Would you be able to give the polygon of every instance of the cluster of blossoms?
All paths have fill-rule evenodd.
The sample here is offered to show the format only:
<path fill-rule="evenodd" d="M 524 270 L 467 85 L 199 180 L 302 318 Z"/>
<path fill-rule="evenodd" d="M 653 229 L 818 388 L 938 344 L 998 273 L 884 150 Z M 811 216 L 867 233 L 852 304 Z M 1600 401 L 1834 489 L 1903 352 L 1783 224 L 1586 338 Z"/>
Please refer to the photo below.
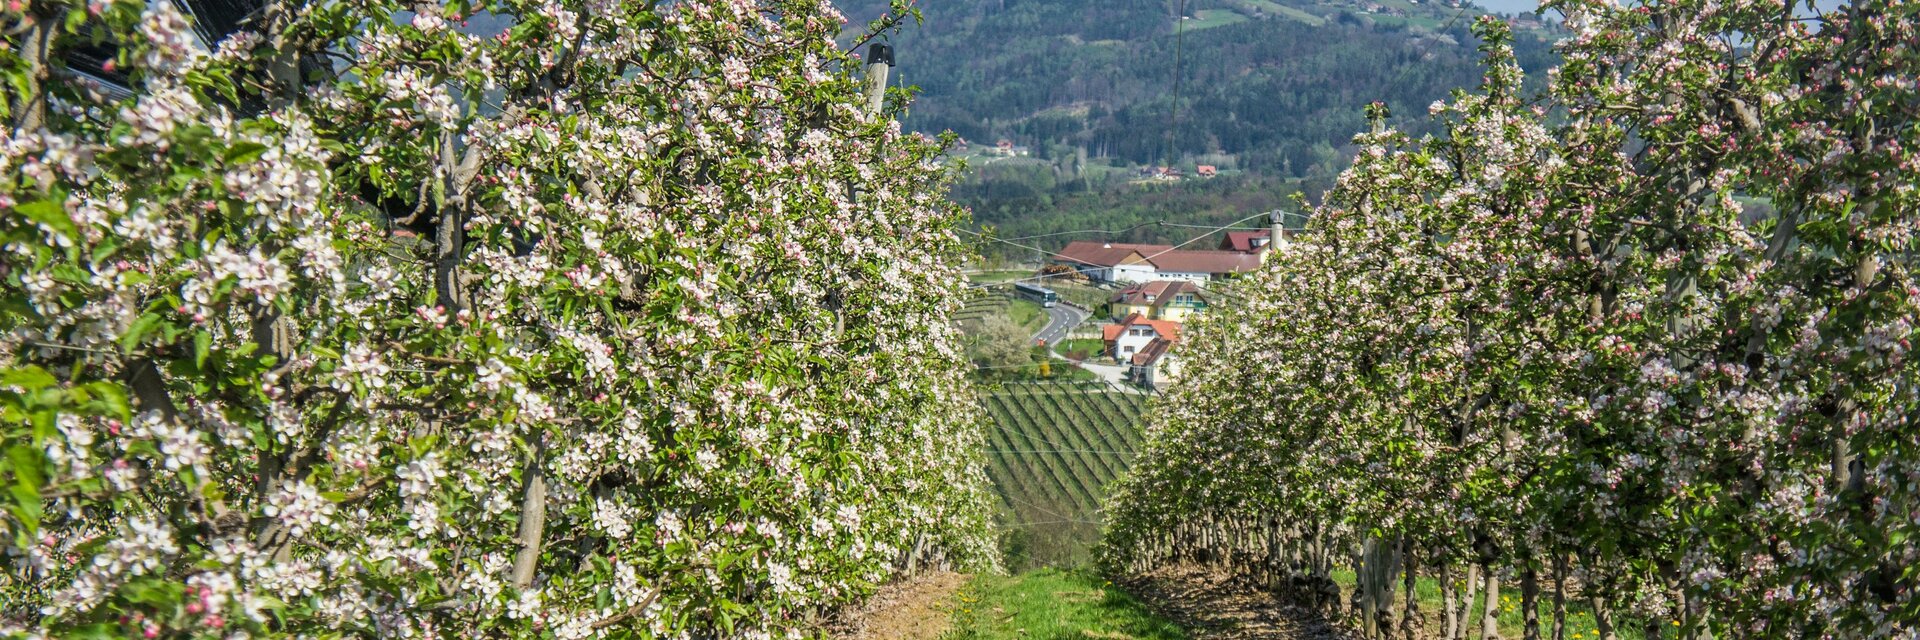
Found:
<path fill-rule="evenodd" d="M 552 0 L 433 4 L 265 2 L 241 31 L 204 45 L 174 3 L 37 1 L 8 8 L 6 74 L 6 128 L 0 140 L 0 482 L 0 637 L 801 637 L 820 613 L 857 601 L 890 577 L 932 566 L 992 567 L 978 414 L 947 318 L 965 245 L 953 233 L 962 213 L 945 199 L 941 145 L 866 110 L 853 58 L 834 47 L 839 15 L 817 0 L 631 2 Z M 47 63 L 86 43 L 103 43 L 131 95 L 122 99 Z M 477 34 L 480 17 L 509 27 Z"/>
<path fill-rule="evenodd" d="M 1331 569 L 1352 565 L 1364 630 L 1384 634 L 1409 617 L 1392 596 L 1415 571 L 1443 581 L 1445 637 L 1496 627 L 1492 610 L 1471 622 L 1462 587 L 1494 603 L 1501 584 L 1519 584 L 1522 611 L 1577 598 L 1594 610 L 1604 638 L 1629 625 L 1673 637 L 1911 637 L 1920 627 L 1920 444 L 1920 372 L 1912 351 L 1920 309 L 1920 108 L 1912 72 L 1920 62 L 1920 6 L 1868 0 L 1819 14 L 1773 3 L 1709 0 L 1646 4 L 1570 0 L 1556 3 L 1571 31 L 1542 107 L 1522 98 L 1504 27 L 1490 20 L 1479 26 L 1490 67 L 1482 88 L 1433 105 L 1446 135 L 1419 140 L 1382 128 L 1355 138 L 1362 149 L 1299 240 L 1237 290 L 1239 303 L 1195 326 L 1186 379 L 1149 431 L 1149 444 L 1111 506 L 1106 558 L 1121 571 L 1208 557 L 1315 597 L 1327 595 Z M 1528 615 L 1528 637 L 1559 636 Z"/>

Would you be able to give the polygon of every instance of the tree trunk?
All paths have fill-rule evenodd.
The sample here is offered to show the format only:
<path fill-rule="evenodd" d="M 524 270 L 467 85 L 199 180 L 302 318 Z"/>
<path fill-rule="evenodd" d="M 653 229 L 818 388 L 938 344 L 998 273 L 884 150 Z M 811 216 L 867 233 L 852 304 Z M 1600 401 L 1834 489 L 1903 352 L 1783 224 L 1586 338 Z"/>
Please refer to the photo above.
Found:
<path fill-rule="evenodd" d="M 59 25 L 55 16 L 42 15 L 46 10 L 30 10 L 29 23 L 21 37 L 19 54 L 26 69 L 27 86 L 24 94 L 17 96 L 13 106 L 14 130 L 21 134 L 36 134 L 44 128 L 48 103 L 46 86 L 51 77 L 49 61 L 53 41 Z"/>
<path fill-rule="evenodd" d="M 1539 617 L 1539 599 L 1540 591 L 1537 571 L 1530 556 L 1525 563 L 1521 578 L 1523 633 L 1524 640 L 1541 640 L 1541 629 Z"/>
<path fill-rule="evenodd" d="M 1404 608 L 1401 618 L 1401 634 L 1404 640 L 1417 640 L 1421 624 L 1416 590 L 1418 573 L 1413 554 L 1403 544 L 1403 568 L 1402 579 L 1404 594 Z"/>
<path fill-rule="evenodd" d="M 1451 562 L 1443 559 L 1438 566 L 1438 579 L 1440 584 L 1442 603 L 1441 602 L 1444 634 L 1442 637 L 1448 640 L 1455 640 L 1460 633 L 1459 616 L 1456 608 L 1459 594 L 1453 579 Z"/>
<path fill-rule="evenodd" d="M 1619 640 L 1612 621 L 1612 612 L 1606 599 L 1597 595 L 1590 595 L 1589 600 L 1596 627 L 1596 640 Z M 1592 588 L 1589 584 L 1586 588 Z"/>
<path fill-rule="evenodd" d="M 459 278 L 459 267 L 463 257 L 465 210 L 461 181 L 456 176 L 454 140 L 451 133 L 443 133 L 440 140 L 439 161 L 442 171 L 440 187 L 435 190 L 440 194 L 435 240 L 435 289 L 437 301 L 450 316 L 469 305 Z M 468 156 L 476 154 L 470 147 Z"/>
<path fill-rule="evenodd" d="M 535 450 L 528 460 L 523 472 L 522 500 L 517 540 L 520 545 L 513 568 L 512 583 L 516 589 L 524 591 L 530 587 L 536 574 L 543 546 L 544 526 L 547 497 L 547 489 L 543 470 L 546 445 L 543 434 L 536 443 Z"/>
<path fill-rule="evenodd" d="M 1475 636 L 1484 640 L 1498 640 L 1500 636 L 1498 626 L 1498 615 L 1500 603 L 1500 573 L 1490 566 L 1483 569 L 1485 581 L 1481 622 L 1479 633 Z"/>
<path fill-rule="evenodd" d="M 1371 640 L 1379 637 L 1378 619 L 1377 615 L 1380 602 L 1376 598 L 1379 564 L 1378 560 L 1380 543 L 1376 538 L 1369 536 L 1363 540 L 1361 552 L 1356 560 L 1355 608 L 1359 610 L 1361 618 L 1362 637 Z"/>
<path fill-rule="evenodd" d="M 1459 624 L 1458 633 L 1455 640 L 1465 640 L 1472 632 L 1473 623 L 1471 616 L 1481 586 L 1480 565 L 1474 562 L 1469 562 L 1466 577 L 1466 592 L 1459 605 L 1457 617 Z"/>
<path fill-rule="evenodd" d="M 1565 634 L 1566 628 L 1566 580 L 1567 562 L 1563 553 L 1557 551 L 1552 554 L 1554 587 L 1553 596 L 1553 616 L 1551 634 L 1552 640 L 1566 640 Z"/>

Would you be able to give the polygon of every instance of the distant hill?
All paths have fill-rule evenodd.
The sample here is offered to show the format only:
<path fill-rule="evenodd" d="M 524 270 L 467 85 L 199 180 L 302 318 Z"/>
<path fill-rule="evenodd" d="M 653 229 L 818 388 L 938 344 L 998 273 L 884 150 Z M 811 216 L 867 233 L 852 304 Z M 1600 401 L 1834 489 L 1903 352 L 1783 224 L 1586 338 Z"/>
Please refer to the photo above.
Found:
<path fill-rule="evenodd" d="M 1140 225 L 1157 221 L 1218 225 L 1288 203 L 1295 192 L 1316 198 L 1353 154 L 1349 140 L 1366 126 L 1362 110 L 1371 101 L 1386 101 L 1395 127 L 1425 132 L 1427 106 L 1457 88 L 1471 88 L 1480 81 L 1479 55 L 1469 26 L 1482 13 L 1478 8 L 1402 0 L 1186 0 L 1184 32 L 1175 30 L 1180 0 L 922 0 L 925 22 L 890 38 L 897 56 L 894 80 L 922 89 L 902 123 L 908 128 L 931 133 L 952 130 L 972 143 L 961 153 L 973 168 L 953 196 L 973 211 L 977 225 L 995 227 L 1003 239 L 1079 230 L 1132 228 L 1113 240 L 1177 243 L 1197 233 L 1192 227 Z M 1553 62 L 1548 28 L 1525 19 L 1515 48 L 1523 67 L 1538 74 Z M 1198 164 L 1214 165 L 1220 176 L 1204 180 L 1142 182 L 1140 168 L 1168 163 L 1192 175 Z M 885 0 L 851 0 L 840 3 L 854 25 L 884 12 Z M 1044 254 L 999 243 L 980 247 L 989 257 L 1028 261 Z M 1019 243 L 1050 251 L 1088 233 L 1023 239 Z M 995 157 L 981 152 L 1002 139 L 1029 149 L 1025 157 Z M 1171 126 L 1177 95 L 1178 127 Z M 1176 93 L 1175 56 L 1181 69 Z"/>
<path fill-rule="evenodd" d="M 1476 46 L 1468 28 L 1480 10 L 1401 0 L 1276 1 L 1268 0 L 1187 0 L 1185 34 L 1175 30 L 1176 3 L 1157 0 L 931 0 L 921 3 L 926 22 L 895 37 L 899 79 L 924 91 L 903 123 L 912 129 L 930 132 L 952 130 L 978 145 L 1004 138 L 1031 148 L 1037 158 L 1111 164 L 1145 165 L 1164 162 L 1171 145 L 1174 163 L 1203 163 L 1279 176 L 1300 177 L 1329 172 L 1344 163 L 1336 148 L 1364 126 L 1361 107 L 1374 99 L 1387 101 L 1399 122 L 1413 124 L 1424 118 L 1425 106 L 1454 88 L 1473 86 L 1479 79 Z M 1552 56 L 1541 39 L 1521 38 L 1522 64 L 1542 68 Z M 842 3 L 851 18 L 865 20 L 885 10 L 883 0 L 854 0 Z M 1170 128 L 1176 96 L 1175 54 L 1180 58 L 1178 128 Z"/>

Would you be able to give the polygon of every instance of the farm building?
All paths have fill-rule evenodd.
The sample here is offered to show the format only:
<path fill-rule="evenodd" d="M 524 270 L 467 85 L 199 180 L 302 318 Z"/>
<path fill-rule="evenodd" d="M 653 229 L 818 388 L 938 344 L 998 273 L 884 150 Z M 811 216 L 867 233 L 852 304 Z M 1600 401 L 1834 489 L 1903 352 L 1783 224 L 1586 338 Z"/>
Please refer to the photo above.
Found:
<path fill-rule="evenodd" d="M 1184 321 L 1189 315 L 1204 312 L 1208 306 L 1204 291 L 1194 282 L 1161 280 L 1127 286 L 1113 294 L 1108 300 L 1114 317 L 1125 317 L 1136 314 L 1155 320 Z"/>
<path fill-rule="evenodd" d="M 1095 281 L 1140 283 L 1162 280 L 1184 281 L 1198 283 L 1230 277 L 1256 269 L 1260 263 L 1259 254 L 1230 251 L 1191 250 L 1176 249 L 1168 245 L 1117 243 L 1093 241 L 1074 241 L 1054 255 L 1054 263 L 1072 266 Z"/>

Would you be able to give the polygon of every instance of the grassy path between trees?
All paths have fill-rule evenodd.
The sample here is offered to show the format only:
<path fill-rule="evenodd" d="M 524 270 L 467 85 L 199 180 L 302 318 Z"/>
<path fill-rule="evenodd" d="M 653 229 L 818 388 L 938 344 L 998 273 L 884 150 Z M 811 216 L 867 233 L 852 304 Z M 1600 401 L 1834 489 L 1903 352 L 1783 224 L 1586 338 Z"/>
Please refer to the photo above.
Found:
<path fill-rule="evenodd" d="M 1180 566 L 1128 578 L 1118 583 L 1087 572 L 1044 569 L 1013 575 L 931 574 L 886 587 L 865 608 L 851 613 L 833 628 L 835 640 L 1340 640 L 1354 637 L 1313 611 L 1290 604 L 1239 579 L 1206 567 Z M 1423 579 L 1419 589 L 1426 637 L 1438 637 L 1438 589 Z M 1570 621 L 1568 638 L 1592 638 L 1591 617 L 1578 610 Z M 1520 637 L 1518 609 L 1502 607 L 1501 637 Z M 1638 640 L 1638 634 L 1626 633 L 1622 639 Z"/>
<path fill-rule="evenodd" d="M 1223 573 L 1199 567 L 1178 566 L 1128 578 L 1122 586 L 1148 604 L 1152 609 L 1186 630 L 1194 640 L 1343 640 L 1352 637 L 1308 609 L 1289 605 L 1272 594 L 1254 588 Z"/>
<path fill-rule="evenodd" d="M 1173 622 L 1154 613 L 1147 605 L 1103 578 L 1087 573 L 1047 569 L 1011 576 L 979 575 L 957 594 L 952 629 L 942 640 L 1184 640 L 1194 638 Z"/>

